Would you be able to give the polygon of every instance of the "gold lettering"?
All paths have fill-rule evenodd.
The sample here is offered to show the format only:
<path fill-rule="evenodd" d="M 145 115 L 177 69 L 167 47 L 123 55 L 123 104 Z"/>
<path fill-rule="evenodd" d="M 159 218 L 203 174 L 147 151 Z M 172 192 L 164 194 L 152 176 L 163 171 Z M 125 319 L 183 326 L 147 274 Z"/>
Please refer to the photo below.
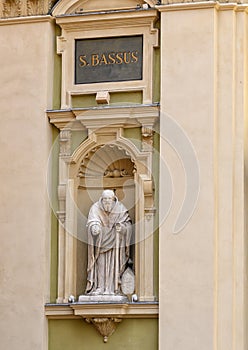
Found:
<path fill-rule="evenodd" d="M 108 58 L 109 60 L 108 64 L 115 64 L 116 63 L 115 60 L 115 54 L 116 53 L 112 52 L 108 54 Z"/>
<path fill-rule="evenodd" d="M 132 61 L 130 62 L 134 63 L 137 63 L 138 61 L 138 51 L 134 51 L 131 53 Z"/>
<path fill-rule="evenodd" d="M 123 62 L 123 58 L 122 57 L 123 53 L 122 52 L 118 52 L 117 54 L 116 52 L 116 59 L 117 59 L 115 63 L 118 64 L 122 64 Z"/>
<path fill-rule="evenodd" d="M 127 64 L 131 63 L 131 53 L 129 52 L 124 52 L 123 57 L 125 63 Z"/>
<path fill-rule="evenodd" d="M 102 54 L 101 59 L 100 57 L 99 65 L 103 65 L 101 64 L 107 65 L 108 64 L 105 54 Z"/>
<path fill-rule="evenodd" d="M 96 66 L 99 65 L 99 55 L 97 54 L 92 54 L 91 57 L 91 64 L 92 66 Z"/>
<path fill-rule="evenodd" d="M 91 66 L 106 65 L 110 65 L 116 64 L 120 65 L 124 63 L 127 64 L 133 63 L 137 63 L 139 59 L 139 52 L 137 51 L 128 51 L 126 52 L 110 52 L 105 54 L 103 53 L 91 54 L 91 61 L 90 59 Z M 79 55 L 80 67 L 90 66 L 89 65 L 87 61 L 87 56 L 85 55 L 81 55 L 80 57 Z"/>
<path fill-rule="evenodd" d="M 85 67 L 88 63 L 86 60 L 86 55 L 83 55 L 79 56 L 79 60 L 81 63 L 80 62 L 80 67 Z"/>

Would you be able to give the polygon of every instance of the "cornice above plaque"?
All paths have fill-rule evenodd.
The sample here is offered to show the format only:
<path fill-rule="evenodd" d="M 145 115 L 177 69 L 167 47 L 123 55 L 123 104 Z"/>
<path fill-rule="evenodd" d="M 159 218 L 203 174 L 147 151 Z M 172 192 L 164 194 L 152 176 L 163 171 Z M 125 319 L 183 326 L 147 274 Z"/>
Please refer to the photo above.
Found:
<path fill-rule="evenodd" d="M 0 18 L 10 18 L 17 17 L 43 15 L 48 14 L 49 12 L 56 2 L 56 0 L 4 0 L 0 0 Z"/>
<path fill-rule="evenodd" d="M 135 127 L 145 127 L 151 128 L 158 119 L 159 117 L 159 105 L 155 104 L 153 105 L 140 105 L 120 107 L 116 107 L 108 106 L 104 107 L 88 108 L 65 110 L 48 110 L 47 115 L 50 120 L 50 123 L 54 124 L 58 129 L 63 130 L 64 128 L 73 130 L 85 128 L 88 130 L 97 129 L 105 127 L 122 127 L 126 128 Z"/>

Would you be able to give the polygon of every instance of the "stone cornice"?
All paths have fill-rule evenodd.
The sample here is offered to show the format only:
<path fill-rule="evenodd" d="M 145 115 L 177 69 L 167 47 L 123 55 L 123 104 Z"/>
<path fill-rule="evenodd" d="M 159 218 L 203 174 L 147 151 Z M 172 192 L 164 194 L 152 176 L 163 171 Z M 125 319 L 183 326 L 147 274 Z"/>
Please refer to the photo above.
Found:
<path fill-rule="evenodd" d="M 157 20 L 157 11 L 153 9 L 148 10 L 128 11 L 119 11 L 96 13 L 95 12 L 89 13 L 83 13 L 79 15 L 72 15 L 60 16 L 56 17 L 56 23 L 60 25 L 64 29 L 68 31 L 72 31 L 84 29 L 85 30 L 94 30 L 97 28 L 104 29 L 113 28 L 113 26 L 116 28 L 122 28 L 128 26 L 147 26 L 151 27 L 151 31 L 156 30 L 150 24 Z"/>
<path fill-rule="evenodd" d="M 156 6 L 157 10 L 161 12 L 165 12 L 183 10 L 206 9 L 210 8 L 214 8 L 217 10 L 221 11 L 226 10 L 243 11 L 247 10 L 248 2 L 248 0 L 242 1 L 244 2 L 236 1 L 236 2 L 231 0 L 221 1 L 207 1 L 209 0 L 199 1 L 177 0 L 164 0 L 164 3 Z"/>
<path fill-rule="evenodd" d="M 159 105 L 155 104 L 153 105 L 139 105 L 120 107 L 113 106 L 103 107 L 81 108 L 77 108 L 70 110 L 53 110 L 47 111 L 47 115 L 50 120 L 50 123 L 54 124 L 58 129 L 70 128 L 74 129 L 78 127 L 79 122 L 83 128 L 90 129 L 100 128 L 104 126 L 116 126 L 116 125 L 127 128 L 127 127 L 142 126 L 152 126 L 159 117 Z"/>
<path fill-rule="evenodd" d="M 49 14 L 49 13 L 53 6 L 57 1 L 55 0 L 0 0 L 0 18 L 4 18 L 23 17 L 30 16 L 45 15 Z"/>
<path fill-rule="evenodd" d="M 29 23 L 46 22 L 52 22 L 55 20 L 49 15 L 39 15 L 35 16 L 18 17 L 10 18 L 0 18 L 0 26 L 9 25 L 13 25 Z"/>
<path fill-rule="evenodd" d="M 44 15 L 50 14 L 51 10 L 58 1 L 59 0 L 0 0 L 0 19 L 13 18 Z M 242 11 L 247 3 L 248 5 L 248 0 L 239 0 L 235 1 L 231 0 L 212 1 L 206 0 L 201 1 L 187 0 L 163 0 L 159 5 L 159 1 L 157 1 L 158 6 L 155 6 L 160 12 L 174 10 L 192 9 L 207 8 L 215 7 L 219 10 L 234 9 L 238 11 Z M 152 5 L 155 1 L 151 0 Z M 142 11 L 143 16 L 145 11 Z M 229 4 L 230 8 L 227 8 Z M 55 13 L 56 16 L 56 10 Z"/>
<path fill-rule="evenodd" d="M 135 318 L 158 318 L 159 306 L 157 302 L 150 303 L 145 302 L 141 303 L 125 303 L 121 304 L 107 303 L 109 304 L 101 303 L 93 303 L 83 304 L 79 303 L 65 304 L 49 304 L 45 305 L 45 313 L 48 318 L 58 319 L 71 318 L 103 317 Z"/>

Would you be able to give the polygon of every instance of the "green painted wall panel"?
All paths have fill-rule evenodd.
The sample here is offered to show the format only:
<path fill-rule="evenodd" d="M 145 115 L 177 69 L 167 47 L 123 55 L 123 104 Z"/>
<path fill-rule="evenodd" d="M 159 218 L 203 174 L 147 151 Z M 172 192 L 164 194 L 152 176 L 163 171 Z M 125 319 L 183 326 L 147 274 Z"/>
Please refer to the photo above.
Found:
<path fill-rule="evenodd" d="M 160 101 L 160 48 L 159 50 L 158 48 L 154 50 L 154 65 L 153 82 L 153 102 L 155 103 Z"/>
<path fill-rule="evenodd" d="M 142 91 L 137 91 L 133 92 L 122 92 L 110 93 L 110 105 L 124 105 L 141 104 L 142 102 Z M 96 94 L 87 94 L 83 95 L 84 94 L 77 96 L 72 96 L 71 100 L 73 108 L 84 108 L 101 106 L 96 101 Z"/>
<path fill-rule="evenodd" d="M 158 323 L 156 319 L 125 319 L 119 324 L 118 324 L 116 332 L 109 338 L 108 343 L 104 343 L 102 338 L 92 324 L 87 324 L 84 320 L 49 320 L 49 346 L 48 350 L 122 350 L 126 349 L 131 350 L 158 350 Z"/>
<path fill-rule="evenodd" d="M 116 105 L 120 105 L 125 104 L 123 105 L 137 104 L 141 104 L 143 99 L 143 96 L 142 91 L 138 91 L 134 92 L 120 92 L 112 93 L 110 94 L 111 98 L 110 100 L 110 104 Z"/>
<path fill-rule="evenodd" d="M 71 153 L 73 153 L 81 143 L 85 141 L 88 135 L 87 131 L 85 130 L 81 130 L 77 131 L 72 131 L 71 144 Z"/>
<path fill-rule="evenodd" d="M 137 127 L 135 128 L 130 128 L 124 129 L 123 134 L 123 136 L 133 142 L 140 151 L 141 149 L 142 143 L 141 132 L 141 128 Z"/>
<path fill-rule="evenodd" d="M 53 96 L 53 108 L 56 109 L 60 109 L 61 103 L 61 91 L 62 71 L 62 56 L 57 54 L 58 53 L 54 52 L 54 69 Z M 55 33 L 56 37 L 61 35 L 61 30 L 59 26 L 56 26 L 55 29 Z"/>

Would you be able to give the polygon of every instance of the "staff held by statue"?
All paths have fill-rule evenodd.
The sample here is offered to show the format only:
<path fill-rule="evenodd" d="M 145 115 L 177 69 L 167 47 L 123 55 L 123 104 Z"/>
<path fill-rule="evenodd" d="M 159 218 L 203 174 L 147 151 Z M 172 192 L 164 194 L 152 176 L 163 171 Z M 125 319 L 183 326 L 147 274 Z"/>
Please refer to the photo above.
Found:
<path fill-rule="evenodd" d="M 115 227 L 116 231 L 116 247 L 115 264 L 115 293 L 118 293 L 119 281 L 119 247 L 120 237 L 119 237 L 121 230 L 121 226 L 118 222 Z"/>

